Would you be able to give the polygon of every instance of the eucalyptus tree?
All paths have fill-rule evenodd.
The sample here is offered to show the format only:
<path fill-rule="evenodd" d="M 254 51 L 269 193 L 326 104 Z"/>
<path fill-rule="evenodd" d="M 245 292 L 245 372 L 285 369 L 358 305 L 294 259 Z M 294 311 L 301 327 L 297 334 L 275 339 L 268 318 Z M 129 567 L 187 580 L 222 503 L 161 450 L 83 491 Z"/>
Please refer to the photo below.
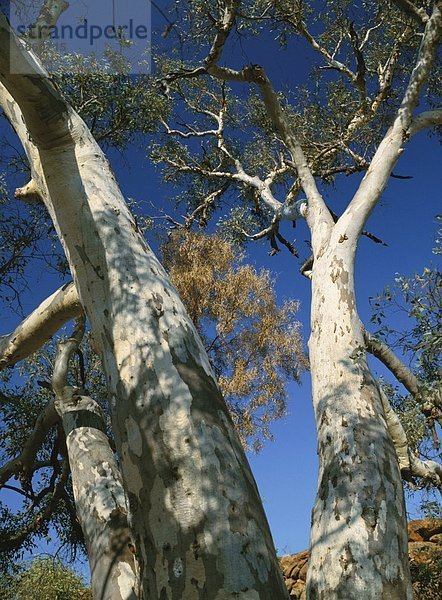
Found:
<path fill-rule="evenodd" d="M 268 526 L 252 474 L 202 344 L 169 278 L 147 245 L 125 203 L 106 158 L 84 122 L 62 96 L 32 53 L 18 40 L 3 14 L 0 21 L 1 105 L 27 153 L 33 179 L 16 194 L 21 198 L 40 196 L 46 207 L 65 250 L 82 308 L 90 321 L 95 343 L 101 355 L 106 376 L 113 431 L 129 506 L 139 569 L 140 592 L 134 586 L 131 572 L 121 572 L 117 583 L 127 596 L 184 598 L 201 595 L 216 598 L 287 597 Z M 101 471 L 93 469 L 90 475 L 98 487 Z M 83 444 L 81 451 L 87 455 L 93 449 Z M 28 322 L 23 324 L 26 339 Z M 41 322 L 36 329 L 42 334 Z M 16 344 L 14 336 L 7 341 Z"/>
<path fill-rule="evenodd" d="M 441 2 L 370 2 L 355 6 L 347 2 L 334 2 L 321 9 L 313 3 L 226 0 L 220 3 L 194 0 L 184 4 L 175 2 L 171 13 L 185 48 L 186 32 L 191 34 L 193 55 L 200 53 L 199 60 L 160 61 L 163 91 L 181 111 L 177 117 L 163 118 L 164 141 L 152 145 L 152 159 L 164 165 L 164 178 L 188 187 L 188 210 L 182 225 L 203 224 L 235 199 L 238 203 L 227 217 L 221 217 L 221 225 L 243 240 L 268 238 L 274 254 L 280 243 L 296 254 L 297 249 L 281 233 L 282 222 L 305 219 L 310 230 L 313 257 L 302 270 L 312 281 L 311 332 L 309 346 L 320 465 L 318 491 L 312 519 L 311 556 L 307 586 L 308 598 L 411 598 L 407 548 L 406 518 L 398 459 L 404 440 L 395 415 L 367 364 L 366 351 L 373 352 L 416 393 L 419 387 L 397 358 L 366 333 L 357 312 L 354 285 L 354 262 L 358 242 L 370 213 L 374 210 L 410 138 L 425 129 L 441 123 L 442 111 L 434 106 L 435 58 L 441 35 Z M 230 47 L 236 36 L 259 35 L 267 31 L 284 46 L 296 38 L 298 49 L 302 39 L 316 59 L 312 82 L 286 93 L 277 90 L 266 70 L 255 62 L 250 50 L 244 67 Z M 356 192 L 340 217 L 325 204 L 317 180 L 332 181 L 338 173 L 365 172 Z M 428 468 L 438 481 L 438 465 L 413 461 L 406 450 L 404 457 L 411 472 L 423 474 Z M 425 93 L 427 110 L 416 110 Z"/>
<path fill-rule="evenodd" d="M 410 597 L 404 505 L 397 457 L 392 442 L 397 425 L 365 360 L 365 346 L 376 346 L 364 332 L 356 310 L 353 280 L 356 243 L 409 137 L 442 119 L 438 109 L 413 116 L 423 87 L 434 78 L 433 60 L 440 33 L 440 3 L 366 3 L 356 12 L 348 2 L 329 3 L 326 13 L 315 13 L 313 6 L 289 2 L 192 1 L 175 3 L 164 36 L 164 54 L 169 39 L 191 45 L 195 56 L 191 65 L 163 55 L 157 59 L 163 100 L 169 105 L 176 97 L 185 117 L 174 120 L 167 110 L 162 116 L 165 138 L 152 146 L 152 159 L 166 163 L 165 179 L 187 185 L 184 200 L 190 202 L 184 225 L 206 224 L 219 207 L 238 199 L 238 204 L 219 224 L 234 240 L 269 238 L 273 254 L 282 243 L 294 254 L 298 250 L 280 233 L 281 222 L 305 218 L 312 233 L 313 268 L 303 269 L 312 279 L 312 335 L 309 343 L 321 467 L 312 531 L 312 557 L 308 588 L 309 597 Z M 35 64 L 31 64 L 31 77 L 12 76 L 2 67 L 2 105 L 28 153 L 34 183 L 17 191 L 18 197 L 42 196 L 63 242 L 81 302 L 90 321 L 108 379 L 114 432 L 131 510 L 146 594 L 185 597 L 197 592 L 219 598 L 249 586 L 257 597 L 283 597 L 266 526 L 262 538 L 257 523 L 265 523 L 250 476 L 223 406 L 217 401 L 207 408 L 207 398 L 219 397 L 207 374 L 211 369 L 172 289 L 139 236 L 136 223 L 125 210 L 109 169 L 88 131 Z M 293 38 L 302 39 L 319 58 L 313 89 L 307 85 L 295 95 L 277 93 L 264 69 L 254 64 L 239 69 L 224 65 L 227 46 L 235 35 L 258 34 L 265 28 L 284 45 Z M 336 174 L 367 171 L 357 193 L 341 217 L 334 215 L 324 202 L 314 177 L 330 182 Z M 224 517 L 234 521 L 235 535 L 208 536 Z M 251 527 L 235 511 L 247 487 L 246 519 L 252 515 Z M 249 568 L 235 540 L 254 552 L 253 567 Z M 209 475 L 203 487 L 193 475 L 198 464 Z M 28 55 L 13 42 L 12 57 L 26 61 Z M 248 90 L 241 109 L 237 100 L 238 84 Z M 233 493 L 233 481 L 237 487 L 229 505 L 217 486 Z M 401 365 L 378 352 L 397 374 Z M 9 33 L 3 24 L 3 52 L 9 45 Z M 226 436 L 232 441 L 235 457 L 225 447 Z M 202 579 L 194 576 L 203 559 Z M 160 402 L 151 390 L 165 392 Z M 198 527 L 191 521 L 202 510 Z M 192 501 L 185 497 L 194 484 Z M 297 199 L 302 188 L 307 199 Z M 195 506 L 195 496 L 205 499 Z M 248 140 L 245 123 L 251 124 Z M 192 502 L 192 516 L 185 508 Z"/>

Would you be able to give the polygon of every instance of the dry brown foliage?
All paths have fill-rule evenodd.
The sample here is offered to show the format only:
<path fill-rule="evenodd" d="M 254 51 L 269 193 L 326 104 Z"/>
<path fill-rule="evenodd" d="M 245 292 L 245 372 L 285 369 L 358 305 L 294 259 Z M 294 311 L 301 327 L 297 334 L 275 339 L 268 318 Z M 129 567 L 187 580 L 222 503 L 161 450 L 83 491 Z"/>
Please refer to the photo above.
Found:
<path fill-rule="evenodd" d="M 244 263 L 244 256 L 231 244 L 218 236 L 179 230 L 173 233 L 162 249 L 163 262 L 170 276 L 202 337 L 237 429 L 245 446 L 249 449 L 259 450 L 264 440 L 271 437 L 269 423 L 285 415 L 287 411 L 287 385 L 290 380 L 299 381 L 300 373 L 309 366 L 303 350 L 299 322 L 294 320 L 299 304 L 293 301 L 285 302 L 281 307 L 277 303 L 273 282 L 267 270 L 257 270 L 252 266 Z"/>

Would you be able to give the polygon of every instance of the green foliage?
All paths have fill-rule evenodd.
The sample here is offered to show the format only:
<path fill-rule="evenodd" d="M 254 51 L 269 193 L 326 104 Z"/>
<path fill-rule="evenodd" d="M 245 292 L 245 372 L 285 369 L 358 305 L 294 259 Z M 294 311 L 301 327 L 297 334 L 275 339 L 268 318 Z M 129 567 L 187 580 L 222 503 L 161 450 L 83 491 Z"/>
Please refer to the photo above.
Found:
<path fill-rule="evenodd" d="M 429 383 L 438 384 L 442 378 L 440 359 L 442 351 L 442 274 L 436 266 L 430 266 L 423 269 L 422 273 L 411 276 L 396 275 L 394 285 L 386 287 L 382 294 L 371 299 L 373 311 L 371 322 L 379 326 L 377 333 L 392 347 L 399 347 L 408 357 L 413 364 L 419 378 Z M 388 317 L 392 315 L 393 310 L 407 316 L 407 321 L 412 324 L 408 329 L 399 331 L 393 328 Z M 434 254 L 441 254 L 441 228 L 438 229 Z"/>
<path fill-rule="evenodd" d="M 168 104 L 167 98 L 159 93 L 157 83 L 153 77 L 142 73 L 142 64 L 138 75 L 130 75 L 132 68 L 119 53 L 108 50 L 102 59 L 97 59 L 94 55 L 86 56 L 79 54 L 60 54 L 53 46 L 48 46 L 44 58 L 45 62 L 50 64 L 54 81 L 63 92 L 67 100 L 85 121 L 94 136 L 105 148 L 112 147 L 122 150 L 145 134 L 151 134 L 158 129 L 160 114 L 167 114 Z"/>
<path fill-rule="evenodd" d="M 37 558 L 27 565 L 21 564 L 14 574 L 0 574 L 0 600 L 92 600 L 92 592 L 84 583 L 80 576 L 55 558 Z"/>

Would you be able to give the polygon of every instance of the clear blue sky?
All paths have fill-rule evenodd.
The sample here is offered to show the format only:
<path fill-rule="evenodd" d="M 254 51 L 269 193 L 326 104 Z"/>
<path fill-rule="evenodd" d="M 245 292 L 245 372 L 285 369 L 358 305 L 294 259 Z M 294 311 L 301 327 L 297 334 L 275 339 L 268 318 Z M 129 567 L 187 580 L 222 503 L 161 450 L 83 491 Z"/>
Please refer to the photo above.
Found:
<path fill-rule="evenodd" d="M 377 245 L 364 238 L 360 242 L 356 275 L 359 312 L 363 321 L 368 324 L 370 313 L 368 298 L 381 291 L 385 285 L 392 282 L 396 273 L 410 274 L 423 269 L 434 257 L 431 253 L 435 231 L 434 215 L 441 212 L 440 189 L 440 146 L 436 139 L 422 133 L 410 142 L 396 169 L 397 173 L 414 177 L 406 181 L 391 179 L 378 206 L 371 217 L 367 228 L 388 243 L 388 247 Z M 302 385 L 290 385 L 289 416 L 272 427 L 275 441 L 266 445 L 259 455 L 249 457 L 262 496 L 276 545 L 279 553 L 300 551 L 308 546 L 310 515 L 316 490 L 317 474 L 316 443 L 308 373 L 303 379 Z M 160 183 L 158 174 L 140 149 L 133 147 L 127 152 L 124 162 L 117 153 L 110 153 L 111 163 L 125 196 L 144 201 L 147 213 L 153 213 L 150 203 L 159 208 L 167 206 L 174 192 Z M 276 88 L 302 81 L 306 73 L 310 53 L 303 46 L 295 45 L 286 52 L 278 55 L 266 45 L 254 42 L 245 46 L 237 44 L 230 55 L 238 66 L 252 62 L 264 64 Z M 249 245 L 249 257 L 256 265 L 269 268 L 277 277 L 277 288 L 279 299 L 293 298 L 301 300 L 300 317 L 306 342 L 309 331 L 310 282 L 298 274 L 299 262 L 284 250 L 274 258 L 268 257 L 268 245 L 262 241 Z M 360 176 L 343 177 L 334 188 L 324 188 L 326 200 L 337 212 L 342 211 L 356 189 Z M 31 292 L 24 302 L 25 310 L 31 310 L 60 284 L 52 277 L 35 275 Z M 288 224 L 285 233 L 290 240 L 295 235 L 304 258 L 309 252 L 303 241 L 309 237 L 305 224 L 300 223 L 294 231 Z M 7 333 L 19 320 L 9 314 L 0 320 L 0 334 Z M 386 372 L 373 362 L 374 369 L 381 374 Z M 153 14 L 154 22 L 159 16 Z"/>

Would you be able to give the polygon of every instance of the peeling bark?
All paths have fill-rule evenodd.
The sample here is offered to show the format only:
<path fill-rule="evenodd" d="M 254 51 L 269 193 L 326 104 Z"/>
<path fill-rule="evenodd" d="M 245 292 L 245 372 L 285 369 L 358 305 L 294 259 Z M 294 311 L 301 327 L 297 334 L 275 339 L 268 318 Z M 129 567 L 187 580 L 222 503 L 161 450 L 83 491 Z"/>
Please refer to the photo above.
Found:
<path fill-rule="evenodd" d="M 0 37 L 0 80 L 20 107 L 28 131 L 38 149 L 37 154 L 22 126 L 20 111 L 8 105 L 3 93 L 3 104 L 31 160 L 33 180 L 37 181 L 68 258 L 81 301 L 100 347 L 109 390 L 113 429 L 130 506 L 131 520 L 140 566 L 140 577 L 145 598 L 279 599 L 287 597 L 267 522 L 253 477 L 199 337 L 167 275 L 145 242 L 126 206 L 105 157 L 84 124 L 36 67 L 32 70 L 28 59 L 10 37 L 7 23 L 2 19 Z M 11 46 L 16 62 L 25 61 L 35 76 L 9 76 L 5 53 Z"/>

